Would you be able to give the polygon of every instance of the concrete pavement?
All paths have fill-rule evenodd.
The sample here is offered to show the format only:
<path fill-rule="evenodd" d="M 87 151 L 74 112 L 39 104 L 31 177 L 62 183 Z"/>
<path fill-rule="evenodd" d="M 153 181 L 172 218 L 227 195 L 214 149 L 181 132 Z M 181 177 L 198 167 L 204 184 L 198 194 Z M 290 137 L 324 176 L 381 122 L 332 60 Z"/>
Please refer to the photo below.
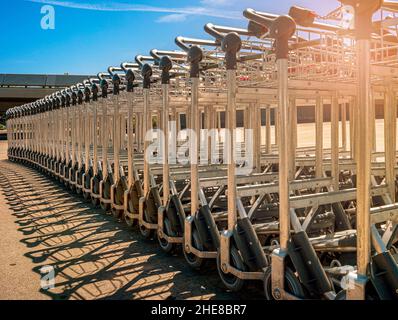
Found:
<path fill-rule="evenodd" d="M 70 194 L 62 186 L 35 170 L 6 160 L 6 142 L 0 140 L 0 299 L 220 299 L 261 298 L 261 291 L 253 286 L 236 295 L 225 291 L 214 266 L 202 274 L 192 270 L 186 264 L 181 252 L 174 256 L 163 253 L 156 241 L 144 241 L 136 229 L 130 229 L 110 216 L 86 203 L 82 199 Z M 53 269 L 55 274 L 55 288 L 41 289 L 41 277 L 49 273 L 40 271 L 44 268 Z"/>

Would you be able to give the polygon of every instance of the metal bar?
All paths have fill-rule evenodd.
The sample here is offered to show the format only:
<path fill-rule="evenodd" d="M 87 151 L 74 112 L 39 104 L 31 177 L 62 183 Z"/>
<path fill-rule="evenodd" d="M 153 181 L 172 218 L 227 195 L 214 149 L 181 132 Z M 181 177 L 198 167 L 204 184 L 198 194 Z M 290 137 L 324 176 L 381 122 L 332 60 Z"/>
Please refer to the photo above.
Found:
<path fill-rule="evenodd" d="M 102 140 L 102 165 L 103 179 L 105 180 L 108 174 L 108 146 L 109 140 L 108 131 L 108 127 L 107 122 L 108 124 L 107 113 L 107 106 L 105 101 L 102 101 L 102 131 L 103 129 L 102 135 L 103 133 Z"/>
<path fill-rule="evenodd" d="M 127 148 L 128 156 L 128 188 L 129 188 L 133 185 L 134 181 L 133 167 L 134 151 L 134 140 L 133 133 L 134 135 L 133 120 L 133 93 L 127 93 L 127 97 L 128 119 L 127 125 L 128 137 L 128 144 Z"/>
<path fill-rule="evenodd" d="M 151 113 L 149 109 L 149 88 L 143 88 L 143 128 L 144 150 L 144 173 L 143 171 L 144 179 L 144 195 L 145 197 L 148 193 L 150 188 L 150 171 L 147 152 L 147 149 L 149 145 L 148 136 L 146 136 L 150 133 L 148 132 L 151 127 Z"/>
<path fill-rule="evenodd" d="M 93 176 L 95 176 L 98 172 L 98 124 L 97 111 L 98 103 L 96 100 L 93 105 L 93 117 L 92 121 L 93 129 Z"/>
<path fill-rule="evenodd" d="M 342 130 L 341 134 L 342 138 L 342 147 L 343 151 L 346 151 L 347 149 L 347 106 L 349 106 L 349 104 L 347 103 L 342 103 L 341 108 L 341 122 Z"/>
<path fill-rule="evenodd" d="M 115 184 L 120 178 L 120 174 L 119 170 L 120 162 L 119 156 L 120 158 L 120 130 L 121 120 L 119 110 L 119 95 L 117 94 L 118 95 L 112 97 L 113 101 L 114 111 L 114 120 L 113 127 L 114 131 L 113 135 L 113 139 L 114 153 L 113 157 L 114 159 L 114 176 Z"/>
<path fill-rule="evenodd" d="M 315 113 L 315 119 L 316 133 L 315 140 L 316 138 L 315 146 L 316 144 L 315 159 L 315 176 L 320 179 L 323 175 L 323 104 L 321 96 L 317 96 L 316 100 Z"/>
<path fill-rule="evenodd" d="M 168 202 L 170 192 L 169 177 L 169 163 L 168 158 L 169 150 L 168 152 L 169 134 L 168 126 L 169 120 L 169 84 L 162 84 L 162 118 L 163 142 L 162 148 L 163 150 L 162 158 L 163 164 L 163 203 L 165 207 Z"/>
<path fill-rule="evenodd" d="M 385 155 L 386 177 L 386 182 L 392 202 L 395 202 L 395 178 L 396 148 L 396 110 L 395 95 L 390 84 L 387 88 L 387 92 L 385 92 L 384 111 L 384 135 Z"/>
<path fill-rule="evenodd" d="M 233 230 L 236 224 L 237 219 L 236 212 L 237 197 L 236 190 L 235 157 L 235 147 L 236 115 L 236 103 L 235 99 L 236 89 L 236 70 L 227 70 L 227 88 L 228 92 L 227 97 L 227 108 L 226 115 L 227 125 L 225 146 L 227 153 L 227 163 L 228 181 L 227 185 L 228 191 L 228 230 Z"/>
<path fill-rule="evenodd" d="M 370 242 L 370 183 L 372 140 L 373 136 L 371 120 L 372 109 L 370 89 L 370 41 L 367 39 L 360 39 L 357 41 L 358 57 L 358 79 L 359 83 L 358 102 L 361 109 L 358 118 L 358 130 L 357 143 L 358 147 L 357 170 L 357 225 L 359 226 L 357 229 L 357 260 L 358 274 L 366 276 L 370 257 L 370 251 L 371 247 Z"/>
<path fill-rule="evenodd" d="M 199 149 L 198 141 L 199 135 L 199 108 L 198 110 L 199 78 L 194 76 L 191 80 L 191 99 L 190 122 L 191 133 L 190 138 L 190 152 L 191 166 L 191 214 L 195 214 L 199 207 L 198 195 L 199 187 L 198 165 Z"/>
<path fill-rule="evenodd" d="M 280 202 L 279 206 L 280 232 L 280 244 L 282 250 L 287 250 L 287 246 L 290 235 L 290 223 L 289 200 L 289 152 L 288 143 L 289 145 L 288 136 L 288 88 L 288 59 L 277 59 L 278 87 L 278 99 L 279 103 L 278 108 L 278 121 L 279 169 L 279 196 Z"/>
<path fill-rule="evenodd" d="M 332 170 L 331 175 L 333 179 L 333 187 L 336 192 L 339 188 L 339 106 L 337 93 L 334 93 L 332 97 L 331 114 L 331 156 Z"/>
<path fill-rule="evenodd" d="M 268 106 L 267 105 L 266 112 L 266 154 L 270 154 L 271 152 L 271 114 L 271 108 Z"/>

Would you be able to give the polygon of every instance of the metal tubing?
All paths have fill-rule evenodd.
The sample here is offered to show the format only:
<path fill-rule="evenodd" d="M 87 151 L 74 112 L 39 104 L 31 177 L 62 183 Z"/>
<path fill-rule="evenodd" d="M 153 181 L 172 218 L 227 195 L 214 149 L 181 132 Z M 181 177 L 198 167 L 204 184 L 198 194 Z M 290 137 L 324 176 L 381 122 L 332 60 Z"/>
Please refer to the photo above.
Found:
<path fill-rule="evenodd" d="M 334 93 L 332 97 L 331 112 L 331 161 L 332 167 L 331 174 L 333 181 L 333 190 L 336 191 L 339 189 L 339 106 L 337 93 Z"/>
<path fill-rule="evenodd" d="M 316 143 L 315 149 L 316 147 L 315 156 L 315 172 L 316 178 L 320 178 L 323 177 L 323 104 L 321 96 L 317 96 L 316 100 L 315 113 L 315 118 L 316 134 L 315 138 L 316 140 L 315 145 Z"/>
<path fill-rule="evenodd" d="M 280 246 L 283 251 L 287 250 L 287 246 L 290 233 L 290 223 L 289 200 L 289 183 L 288 179 L 289 171 L 289 162 L 288 119 L 288 103 L 289 105 L 288 96 L 288 59 L 280 59 L 277 61 L 278 83 L 278 99 L 279 103 L 278 108 L 278 115 L 279 159 L 279 197 L 280 201 L 279 206 L 280 232 Z"/>
<path fill-rule="evenodd" d="M 127 148 L 128 152 L 128 185 L 129 189 L 133 184 L 134 182 L 133 167 L 134 150 L 133 139 L 133 124 L 132 122 L 133 118 L 132 113 L 133 115 L 133 101 L 132 97 L 133 93 L 128 93 L 127 96 L 128 106 L 127 104 L 128 112 L 128 120 L 127 124 L 128 136 L 128 144 Z"/>
<path fill-rule="evenodd" d="M 114 155 L 114 174 L 115 184 L 120 178 L 119 165 L 120 165 L 119 161 L 120 153 L 120 127 L 121 121 L 119 111 L 119 95 L 117 95 L 111 98 L 115 99 L 114 100 L 114 120 L 113 127 L 114 131 L 113 135 Z"/>
<path fill-rule="evenodd" d="M 253 120 L 254 146 L 252 151 L 251 149 L 251 152 L 250 157 L 254 157 L 254 160 L 255 172 L 260 172 L 261 168 L 261 109 L 260 109 L 258 104 L 254 104 Z M 245 156 L 247 157 L 248 146 L 246 143 L 246 134 L 244 134 L 245 136 Z"/>
<path fill-rule="evenodd" d="M 270 154 L 272 150 L 271 147 L 271 109 L 269 106 L 267 106 L 266 111 L 266 154 Z"/>
<path fill-rule="evenodd" d="M 102 126 L 101 126 L 103 131 L 102 134 L 103 134 L 102 139 L 102 162 L 103 180 L 105 180 L 108 174 L 108 166 L 107 168 L 108 162 L 108 141 L 109 141 L 107 121 L 107 107 L 106 102 L 102 100 Z"/>
<path fill-rule="evenodd" d="M 149 109 L 149 88 L 143 88 L 143 123 L 142 130 L 143 128 L 144 150 L 144 193 L 145 197 L 148 193 L 150 188 L 150 175 L 148 159 L 147 160 L 148 155 L 146 154 L 149 143 L 147 139 L 146 135 L 148 131 L 151 127 L 151 113 Z"/>
<path fill-rule="evenodd" d="M 89 105 L 86 103 L 84 103 L 86 113 L 85 116 L 85 162 L 85 172 L 88 173 L 89 167 L 90 146 L 90 114 Z"/>
<path fill-rule="evenodd" d="M 358 147 L 357 170 L 357 254 L 358 275 L 366 275 L 370 257 L 370 200 L 370 183 L 371 161 L 372 142 L 373 136 L 371 120 L 372 109 L 370 87 L 370 41 L 366 39 L 359 39 L 357 42 L 358 56 L 358 79 L 359 83 L 358 102 L 361 112 L 359 112 L 358 130 L 357 143 Z"/>
<path fill-rule="evenodd" d="M 162 102 L 163 106 L 162 113 L 162 128 L 164 137 L 163 146 L 163 153 L 162 157 L 163 163 L 163 203 L 165 207 L 168 202 L 170 192 L 169 179 L 169 173 L 168 148 L 169 132 L 168 128 L 169 112 L 169 84 L 162 84 Z"/>
<path fill-rule="evenodd" d="M 71 133 L 72 149 L 72 168 L 74 167 L 76 160 L 76 127 L 77 129 L 76 122 L 76 106 L 73 106 L 72 109 L 72 113 L 71 111 L 72 117 Z M 68 178 L 71 179 L 71 177 Z"/>
<path fill-rule="evenodd" d="M 227 70 L 227 105 L 226 118 L 227 122 L 226 127 L 226 142 L 225 146 L 227 154 L 227 167 L 228 181 L 227 185 L 228 191 L 228 230 L 232 231 L 235 226 L 237 221 L 236 210 L 236 204 L 237 200 L 236 187 L 235 160 L 235 142 L 236 120 L 236 70 Z"/>
<path fill-rule="evenodd" d="M 295 177 L 296 159 L 295 159 L 297 143 L 297 115 L 296 100 L 293 96 L 289 100 L 289 114 L 288 116 L 289 122 L 288 126 L 290 130 L 289 147 L 289 180 L 291 181 L 295 179 Z"/>
<path fill-rule="evenodd" d="M 351 102 L 351 104 L 349 110 L 349 117 L 350 137 L 350 155 L 352 159 L 355 159 L 355 131 L 354 122 L 355 108 L 356 104 L 354 98 Z"/>
<path fill-rule="evenodd" d="M 98 153 L 98 133 L 97 128 L 98 124 L 97 119 L 97 106 L 98 102 L 96 101 L 95 100 L 93 107 L 93 175 L 96 175 L 98 172 L 98 165 L 97 161 Z"/>
<path fill-rule="evenodd" d="M 343 151 L 346 151 L 347 149 L 347 107 L 350 105 L 347 103 L 343 103 L 341 107 L 341 122 L 342 130 L 341 134 L 342 138 L 342 147 Z"/>
<path fill-rule="evenodd" d="M 66 118 L 64 123 L 65 127 L 64 129 L 65 137 L 65 157 L 66 163 L 67 165 L 70 160 L 70 144 L 69 146 L 70 136 L 69 124 L 70 122 L 70 107 L 66 107 Z M 39 130 L 38 139 L 40 135 L 41 126 L 39 124 L 38 128 Z M 39 141 L 39 147 L 40 145 L 40 139 Z"/>
<path fill-rule="evenodd" d="M 391 85 L 389 85 L 385 93 L 384 112 L 384 133 L 385 155 L 386 177 L 386 183 L 389 190 L 389 194 L 392 202 L 395 202 L 395 174 L 396 152 L 396 108 L 395 97 L 393 89 Z"/>
<path fill-rule="evenodd" d="M 198 110 L 199 78 L 191 78 L 191 111 L 190 109 L 191 118 L 190 125 L 192 134 L 190 138 L 190 148 L 191 172 L 191 213 L 193 216 L 197 212 L 199 204 L 198 197 L 199 187 L 198 183 L 199 181 L 198 170 L 199 144 L 198 142 L 200 130 L 199 129 L 199 108 Z"/>

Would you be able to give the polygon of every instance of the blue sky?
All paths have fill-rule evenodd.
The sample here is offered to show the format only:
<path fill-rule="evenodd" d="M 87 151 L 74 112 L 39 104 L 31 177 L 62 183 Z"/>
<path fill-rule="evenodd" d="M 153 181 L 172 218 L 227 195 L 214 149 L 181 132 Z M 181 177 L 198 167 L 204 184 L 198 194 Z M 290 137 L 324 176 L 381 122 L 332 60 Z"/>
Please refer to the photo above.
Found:
<path fill-rule="evenodd" d="M 135 54 L 147 54 L 150 49 L 175 49 L 174 38 L 178 35 L 207 38 L 202 28 L 208 21 L 217 24 L 241 27 L 247 26 L 240 12 L 249 7 L 259 10 L 282 14 L 287 12 L 292 4 L 304 6 L 315 10 L 321 14 L 325 14 L 338 6 L 338 0 L 189 0 L 185 1 L 179 0 L 114 0 L 106 1 L 100 0 L 1 0 L 2 8 L 0 17 L 0 73 L 14 73 L 73 74 L 95 74 L 106 69 L 110 65 L 118 65 L 123 61 L 133 61 Z M 40 24 L 42 17 L 40 10 L 44 4 L 52 4 L 55 9 L 55 30 L 42 30 Z"/>

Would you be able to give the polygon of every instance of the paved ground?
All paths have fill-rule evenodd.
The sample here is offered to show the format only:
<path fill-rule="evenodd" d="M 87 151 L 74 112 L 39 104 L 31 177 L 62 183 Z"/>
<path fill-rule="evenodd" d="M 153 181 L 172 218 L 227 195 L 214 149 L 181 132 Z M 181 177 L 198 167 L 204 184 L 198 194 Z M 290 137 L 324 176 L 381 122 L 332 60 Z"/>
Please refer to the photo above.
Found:
<path fill-rule="evenodd" d="M 6 161 L 6 142 L 0 140 L 0 299 L 221 299 L 258 298 L 262 296 L 259 288 L 251 286 L 239 294 L 228 293 L 224 290 L 214 267 L 201 274 L 190 269 L 181 255 L 170 256 L 162 252 L 155 241 L 143 241 L 137 230 L 131 229 L 100 210 L 94 209 L 79 198 L 70 194 L 51 180 L 32 169 Z M 47 290 L 41 289 L 41 277 L 47 273 L 42 270 L 48 266 L 55 269 L 55 287 Z"/>

